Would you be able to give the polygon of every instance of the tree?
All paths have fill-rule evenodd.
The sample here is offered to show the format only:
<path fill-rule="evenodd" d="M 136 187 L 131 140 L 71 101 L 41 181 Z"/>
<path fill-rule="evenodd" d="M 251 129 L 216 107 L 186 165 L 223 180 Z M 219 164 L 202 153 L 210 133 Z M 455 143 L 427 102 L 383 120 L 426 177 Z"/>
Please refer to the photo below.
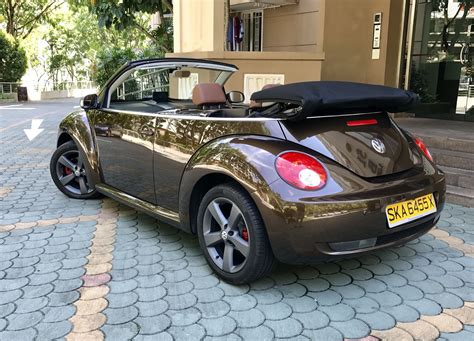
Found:
<path fill-rule="evenodd" d="M 121 66 L 127 62 L 136 58 L 136 55 L 132 49 L 126 48 L 111 47 L 106 49 L 100 50 L 97 56 L 97 64 L 92 72 L 92 76 L 94 80 L 100 87 L 104 86 L 107 81 Z"/>
<path fill-rule="evenodd" d="M 5 82 L 16 82 L 20 80 L 25 73 L 27 68 L 27 59 L 26 54 L 24 50 L 14 38 L 0 30 L 0 81 Z"/>
<path fill-rule="evenodd" d="M 465 30 L 467 30 L 467 21 L 466 19 L 469 13 L 470 9 L 474 4 L 474 0 L 462 0 L 458 1 L 458 6 L 457 10 L 452 18 L 449 17 L 449 8 L 450 0 L 433 0 L 431 4 L 433 11 L 442 12 L 443 27 L 441 33 L 437 38 L 431 49 L 436 49 L 439 42 L 441 39 L 441 46 L 442 50 L 445 54 L 449 54 L 459 39 L 460 33 Z M 450 35 L 450 30 L 454 23 L 454 31 Z M 458 16 L 462 13 L 461 17 Z"/>
<path fill-rule="evenodd" d="M 46 16 L 64 3 L 64 0 L 2 0 L 0 3 L 0 14 L 6 22 L 6 31 L 15 38 L 20 39 L 24 39 L 44 20 Z"/>
<path fill-rule="evenodd" d="M 163 53 L 172 51 L 172 27 L 169 18 L 165 18 L 165 14 L 172 14 L 173 8 L 171 0 L 143 0 L 139 1 L 133 0 L 69 0 L 77 5 L 87 5 L 90 11 L 97 16 L 99 27 L 114 28 L 119 31 L 132 28 L 138 29 L 158 46 Z M 143 22 L 143 14 L 156 14 L 158 13 L 160 17 L 160 21 L 161 25 L 155 30 L 148 30 L 146 22 Z"/>

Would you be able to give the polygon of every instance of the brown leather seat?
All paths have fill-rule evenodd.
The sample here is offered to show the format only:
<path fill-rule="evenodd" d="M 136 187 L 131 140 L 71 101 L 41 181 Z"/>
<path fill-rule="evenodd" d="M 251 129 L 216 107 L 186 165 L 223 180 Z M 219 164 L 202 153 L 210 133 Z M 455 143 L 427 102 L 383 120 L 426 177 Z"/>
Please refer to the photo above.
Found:
<path fill-rule="evenodd" d="M 192 96 L 192 100 L 194 104 L 200 107 L 219 108 L 224 107 L 227 103 L 227 99 L 222 86 L 216 83 L 202 83 L 196 85 L 193 89 Z"/>

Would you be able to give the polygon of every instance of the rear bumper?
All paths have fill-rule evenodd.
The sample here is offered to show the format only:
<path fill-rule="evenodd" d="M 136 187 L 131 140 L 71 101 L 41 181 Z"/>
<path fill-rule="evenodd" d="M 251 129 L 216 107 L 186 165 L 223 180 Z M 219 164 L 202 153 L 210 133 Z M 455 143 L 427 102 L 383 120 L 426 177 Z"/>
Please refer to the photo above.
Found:
<path fill-rule="evenodd" d="M 258 192 L 252 194 L 261 212 L 275 256 L 282 262 L 292 264 L 315 263 L 334 258 L 348 256 L 403 244 L 428 232 L 438 221 L 445 202 L 445 184 L 444 175 L 437 171 L 430 174 L 422 173 L 406 179 L 375 184 L 366 184 L 367 188 L 356 192 L 349 186 L 344 189 L 341 185 L 337 193 L 331 193 L 318 197 L 310 197 L 308 192 L 296 190 L 279 179 L 270 185 L 266 193 Z M 385 214 L 385 207 L 390 204 L 419 197 L 430 193 L 434 194 L 438 211 L 430 215 L 390 229 Z"/>

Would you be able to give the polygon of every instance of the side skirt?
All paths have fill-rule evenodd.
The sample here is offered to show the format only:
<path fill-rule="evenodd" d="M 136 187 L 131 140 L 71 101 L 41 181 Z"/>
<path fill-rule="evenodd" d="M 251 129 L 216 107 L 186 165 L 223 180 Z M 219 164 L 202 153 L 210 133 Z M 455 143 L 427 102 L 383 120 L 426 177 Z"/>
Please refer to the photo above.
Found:
<path fill-rule="evenodd" d="M 102 194 L 126 205 L 136 209 L 150 215 L 171 225 L 179 228 L 181 227 L 178 213 L 159 206 L 157 206 L 122 192 L 112 187 L 102 183 L 95 186 L 98 192 L 102 193 Z"/>

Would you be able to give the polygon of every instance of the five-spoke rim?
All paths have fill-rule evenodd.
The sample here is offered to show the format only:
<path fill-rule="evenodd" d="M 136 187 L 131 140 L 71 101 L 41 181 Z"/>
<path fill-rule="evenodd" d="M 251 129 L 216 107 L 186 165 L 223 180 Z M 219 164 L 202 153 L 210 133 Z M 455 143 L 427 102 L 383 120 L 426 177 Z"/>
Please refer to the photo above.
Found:
<path fill-rule="evenodd" d="M 240 271 L 246 262 L 250 252 L 250 239 L 247 222 L 238 206 L 230 200 L 226 198 L 216 198 L 209 203 L 204 214 L 203 221 L 203 237 L 205 245 L 213 262 L 221 269 L 226 272 L 233 273 Z"/>
<path fill-rule="evenodd" d="M 76 150 L 71 150 L 63 153 L 59 158 L 56 165 L 56 172 L 59 180 L 64 187 L 69 191 L 75 194 L 87 194 L 93 191 L 89 186 L 83 162 L 79 152 Z"/>

